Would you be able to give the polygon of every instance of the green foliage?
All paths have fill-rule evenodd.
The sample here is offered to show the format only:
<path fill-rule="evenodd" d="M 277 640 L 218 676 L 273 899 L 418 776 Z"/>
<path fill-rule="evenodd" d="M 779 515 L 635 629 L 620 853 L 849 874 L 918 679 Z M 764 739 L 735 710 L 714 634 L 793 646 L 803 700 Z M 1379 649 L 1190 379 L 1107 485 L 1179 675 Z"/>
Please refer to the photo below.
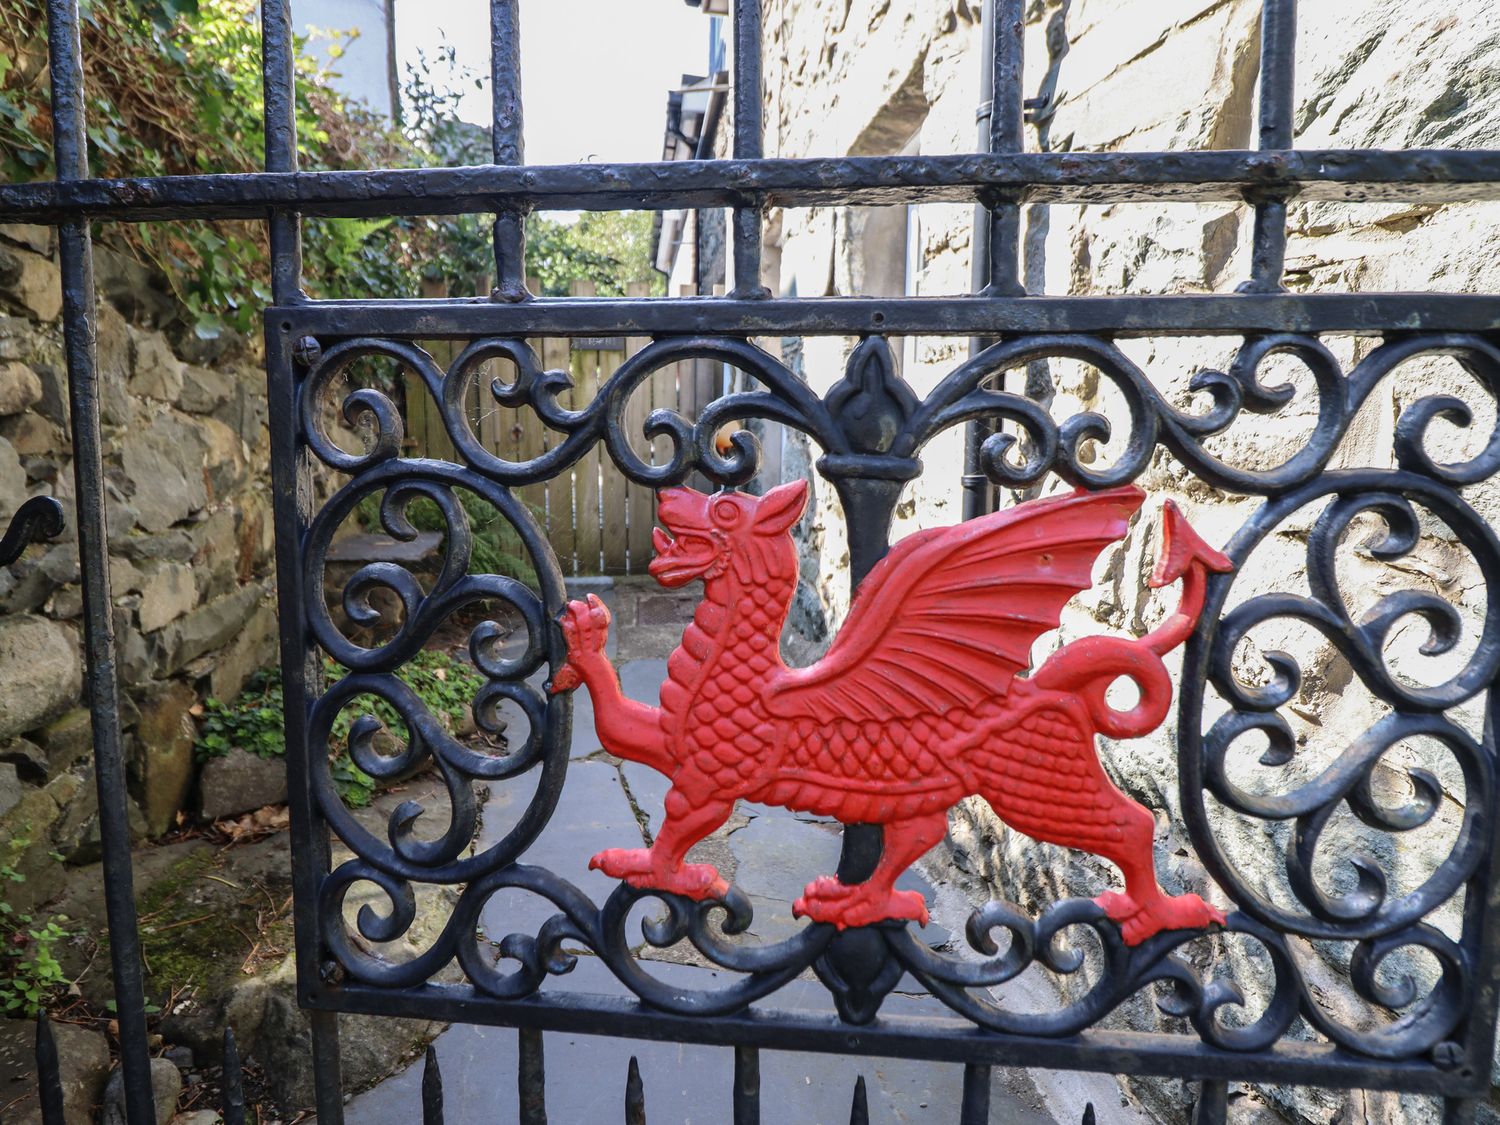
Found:
<path fill-rule="evenodd" d="M 227 703 L 212 698 L 205 702 L 195 749 L 200 762 L 226 755 L 235 748 L 243 749 L 267 759 L 285 754 L 283 689 L 278 666 L 256 673 L 236 699 Z M 422 651 L 404 666 L 397 676 L 413 690 L 428 711 L 452 730 L 462 722 L 476 693 L 485 680 L 468 665 L 443 652 Z M 376 782 L 353 762 L 348 753 L 348 736 L 355 719 L 369 713 L 381 721 L 395 739 L 405 742 L 409 734 L 397 711 L 384 698 L 363 696 L 361 705 L 343 709 L 333 724 L 329 740 L 330 773 L 341 798 L 353 808 L 368 805 L 376 790 Z M 331 680 L 347 675 L 347 669 L 325 659 L 324 677 Z"/>
<path fill-rule="evenodd" d="M 92 173 L 110 177 L 249 172 L 262 168 L 264 141 L 257 0 L 84 0 L 82 29 Z M 479 165 L 491 160 L 488 133 L 457 118 L 455 85 L 482 81 L 455 68 L 452 47 L 410 69 L 403 94 L 403 123 L 399 129 L 338 94 L 309 52 L 298 52 L 295 111 L 302 169 Z M 313 219 L 305 222 L 304 285 L 315 296 L 331 298 L 413 296 L 425 281 L 444 281 L 453 294 L 471 293 L 492 268 L 489 225 L 485 216 Z M 103 225 L 97 235 L 151 267 L 172 288 L 184 311 L 184 325 L 206 339 L 227 329 L 247 334 L 269 296 L 264 224 L 249 221 Z M 46 73 L 45 0 L 0 0 L 0 181 L 23 182 L 52 176 L 50 94 Z M 573 278 L 592 278 L 602 293 L 622 293 L 625 282 L 649 279 L 649 215 L 587 216 L 572 226 L 534 218 L 529 271 L 542 277 L 547 293 L 565 292 Z M 449 81 L 433 81 L 446 65 Z"/>
<path fill-rule="evenodd" d="M 593 281 L 599 296 L 624 296 L 629 283 L 647 282 L 651 296 L 664 293 L 664 281 L 650 260 L 652 219 L 648 212 L 585 212 L 574 223 L 559 222 L 536 214 L 527 218 L 527 272 L 539 279 L 543 296 L 568 296 L 573 281 Z"/>
<path fill-rule="evenodd" d="M 459 488 L 456 492 L 469 523 L 473 544 L 468 572 L 476 574 L 497 574 L 517 579 L 535 588 L 537 582 L 534 568 L 514 527 L 495 507 L 474 493 Z M 447 532 L 447 524 L 438 506 L 423 496 L 412 500 L 404 510 L 408 521 L 420 531 Z M 364 497 L 355 510 L 356 517 L 367 532 L 384 532 L 380 515 L 380 505 L 385 494 L 382 490 Z"/>
<path fill-rule="evenodd" d="M 0 1016 L 33 1018 L 46 1007 L 50 1000 L 70 983 L 54 953 L 55 947 L 72 934 L 61 925 L 69 920 L 61 915 L 44 919 L 35 914 L 15 910 L 10 903 L 0 899 Z M 26 878 L 9 863 L 0 864 L 0 883 L 21 883 Z M 30 841 L 14 840 L 9 844 L 13 853 L 24 850 Z"/>

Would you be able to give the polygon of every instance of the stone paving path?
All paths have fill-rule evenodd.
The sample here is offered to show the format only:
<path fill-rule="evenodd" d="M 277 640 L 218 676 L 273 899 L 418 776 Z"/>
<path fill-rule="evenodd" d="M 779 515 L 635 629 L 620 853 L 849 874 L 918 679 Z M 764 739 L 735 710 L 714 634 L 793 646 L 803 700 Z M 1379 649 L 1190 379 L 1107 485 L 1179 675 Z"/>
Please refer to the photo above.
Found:
<path fill-rule="evenodd" d="M 639 1057 L 649 1122 L 711 1125 L 729 1120 L 733 1054 L 726 1049 L 549 1033 L 545 1042 L 549 1120 L 555 1125 L 589 1125 L 621 1121 L 628 1057 Z M 616 882 L 585 867 L 587 858 L 605 847 L 648 845 L 660 823 L 667 780 L 645 766 L 620 762 L 600 749 L 586 690 L 576 694 L 572 759 L 559 806 L 525 860 L 559 871 L 600 903 Z M 848 1122 L 854 1079 L 865 1076 L 872 1122 L 955 1122 L 960 1095 L 961 1065 L 762 1051 L 762 1115 L 768 1125 Z M 693 851 L 691 859 L 713 862 L 750 897 L 755 908 L 751 937 L 774 941 L 806 924 L 791 917 L 790 905 L 813 876 L 833 872 L 839 852 L 838 825 L 781 809 L 743 805 L 727 825 Z M 629 696 L 655 705 L 667 662 L 696 603 L 696 595 L 664 593 L 656 585 L 630 581 L 593 586 L 615 614 L 609 650 Z M 455 1025 L 435 1042 L 444 1078 L 446 1121 L 453 1125 L 497 1125 L 517 1119 L 515 1030 Z M 1085 1099 L 1097 1101 L 1103 1121 L 1135 1120 L 1113 1115 L 1118 1090 L 1108 1077 L 1059 1076 L 1054 1080 L 996 1069 L 990 1121 L 996 1125 L 1040 1125 L 1080 1119 Z M 421 1067 L 417 1064 L 351 1101 L 346 1115 L 351 1125 L 406 1125 L 418 1117 Z M 492 899 L 480 921 L 495 940 L 511 932 L 534 933 L 555 908 L 534 896 L 508 891 Z M 971 906 L 951 889 L 945 895 L 915 868 L 897 885 L 923 891 L 936 907 L 923 938 L 941 946 L 960 930 Z M 688 951 L 646 949 L 656 976 L 691 987 L 709 987 L 722 975 Z M 514 783 L 495 787 L 485 804 L 481 846 L 505 832 L 523 809 L 531 787 Z M 574 972 L 546 982 L 549 989 L 626 993 L 596 958 L 582 955 Z M 905 978 L 881 1010 L 890 1015 L 948 1015 L 948 1010 Z M 775 995 L 776 1006 L 832 1010 L 826 989 L 809 974 Z"/>

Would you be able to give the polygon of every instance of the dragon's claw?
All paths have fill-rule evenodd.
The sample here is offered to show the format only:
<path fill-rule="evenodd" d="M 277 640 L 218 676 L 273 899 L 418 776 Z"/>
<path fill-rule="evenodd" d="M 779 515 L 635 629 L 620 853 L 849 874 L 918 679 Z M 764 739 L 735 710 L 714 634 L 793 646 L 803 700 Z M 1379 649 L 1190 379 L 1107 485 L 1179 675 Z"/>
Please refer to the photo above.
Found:
<path fill-rule="evenodd" d="M 608 849 L 593 856 L 588 868 L 600 870 L 608 876 L 620 879 L 639 889 L 673 893 L 698 901 L 723 898 L 728 893 L 729 885 L 710 864 L 682 864 L 671 870 L 652 856 L 652 851 L 645 849 Z"/>
<path fill-rule="evenodd" d="M 1095 900 L 1109 918 L 1119 926 L 1124 944 L 1134 947 L 1160 932 L 1168 930 L 1203 929 L 1211 925 L 1226 925 L 1225 915 L 1195 893 L 1176 896 L 1158 895 L 1141 903 L 1126 892 L 1111 891 L 1100 895 Z"/>
<path fill-rule="evenodd" d="M 924 896 L 914 891 L 883 890 L 868 883 L 844 884 L 833 877 L 823 876 L 810 883 L 793 905 L 793 917 L 806 917 L 813 921 L 830 923 L 841 929 L 862 926 L 884 921 L 913 920 L 925 927 L 930 919 Z"/>

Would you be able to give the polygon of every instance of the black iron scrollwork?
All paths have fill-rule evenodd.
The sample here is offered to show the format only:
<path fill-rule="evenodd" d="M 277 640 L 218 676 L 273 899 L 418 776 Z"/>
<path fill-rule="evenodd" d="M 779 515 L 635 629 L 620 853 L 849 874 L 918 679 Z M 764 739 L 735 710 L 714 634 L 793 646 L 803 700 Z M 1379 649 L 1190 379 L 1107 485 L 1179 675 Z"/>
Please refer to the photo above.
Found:
<path fill-rule="evenodd" d="M 1475 969 L 1474 910 L 1454 934 L 1431 920 L 1487 867 L 1496 770 L 1491 726 L 1478 736 L 1448 712 L 1484 697 L 1500 669 L 1500 604 L 1487 602 L 1473 652 L 1438 684 L 1418 684 L 1389 664 L 1388 645 L 1398 624 L 1425 623 L 1424 656 L 1453 655 L 1465 635 L 1461 613 L 1439 594 L 1408 589 L 1356 611 L 1338 570 L 1356 521 L 1380 521 L 1385 531 L 1364 549 L 1374 562 L 1395 563 L 1418 547 L 1426 518 L 1441 521 L 1473 559 L 1487 588 L 1500 579 L 1500 542 L 1459 491 L 1500 471 L 1500 418 L 1465 462 L 1441 462 L 1428 448 L 1434 421 L 1470 428 L 1478 412 L 1454 394 L 1433 394 L 1406 405 L 1394 427 L 1394 467 L 1330 470 L 1335 454 L 1376 386 L 1407 361 L 1451 356 L 1493 402 L 1500 393 L 1500 350 L 1481 336 L 1431 333 L 1381 343 L 1347 372 L 1318 337 L 1284 334 L 1248 337 L 1226 371 L 1198 371 L 1187 387 L 1206 407 L 1180 409 L 1110 340 L 1058 333 L 1007 338 L 963 362 L 921 400 L 897 375 L 887 341 L 872 335 L 853 348 L 844 376 L 822 398 L 784 364 L 745 339 L 665 336 L 626 360 L 583 408 L 564 406 L 569 375 L 544 369 L 527 343 L 500 338 L 473 341 L 446 368 L 405 340 L 350 339 L 310 352 L 297 403 L 303 442 L 319 460 L 350 478 L 309 524 L 304 551 L 307 624 L 319 646 L 350 671 L 313 703 L 309 742 L 323 746 L 339 713 L 375 696 L 399 712 L 409 736 L 397 752 L 376 753 L 373 720 L 356 719 L 349 738 L 354 761 L 374 776 L 395 776 L 430 758 L 448 787 L 452 819 L 436 837 L 417 838 L 418 806 L 401 805 L 382 840 L 360 826 L 338 799 L 325 765 L 314 764 L 313 792 L 322 815 L 356 855 L 324 879 L 319 910 L 324 943 L 353 980 L 394 989 L 420 986 L 455 957 L 477 994 L 508 1000 L 532 995 L 589 949 L 640 999 L 666 1012 L 705 1015 L 739 1012 L 810 969 L 832 990 L 844 1020 L 869 1021 L 903 972 L 975 1025 L 1012 1035 L 1069 1036 L 1091 1027 L 1135 994 L 1156 985 L 1159 1008 L 1223 1051 L 1263 1051 L 1293 1032 L 1298 1021 L 1341 1049 L 1377 1059 L 1415 1059 L 1457 1034 Z M 1265 540 L 1300 511 L 1314 512 L 1305 543 L 1308 593 L 1269 592 L 1232 604 L 1237 574 L 1212 579 L 1207 610 L 1184 659 L 1179 708 L 1180 797 L 1185 827 L 1212 880 L 1235 904 L 1224 935 L 1167 933 L 1130 948 L 1092 900 L 1062 900 L 1032 919 L 1010 904 L 992 903 L 972 915 L 963 953 L 936 951 L 903 925 L 871 926 L 866 979 L 844 980 L 829 952 L 833 929 L 814 924 L 777 943 L 745 941 L 751 907 L 734 889 L 724 902 L 701 904 L 620 886 L 601 907 L 560 874 L 521 862 L 555 806 L 566 768 L 569 702 L 543 695 L 542 682 L 563 656 L 553 624 L 565 595 L 547 540 L 511 489 L 550 478 L 599 444 L 630 480 L 661 487 L 697 471 L 729 486 L 750 480 L 760 464 L 756 438 L 740 430 L 723 453 L 713 440 L 726 422 L 760 418 L 800 430 L 822 449 L 819 469 L 843 488 L 881 482 L 881 505 L 920 470 L 920 450 L 942 431 L 980 417 L 1010 424 L 984 444 L 981 467 L 996 483 L 1021 487 L 1053 474 L 1078 487 L 1101 488 L 1135 479 L 1163 448 L 1206 484 L 1265 501 L 1225 549 L 1243 573 Z M 1325 766 L 1276 794 L 1246 790 L 1231 767 L 1248 739 L 1259 739 L 1261 767 L 1281 770 L 1301 754 L 1284 709 L 1297 693 L 1303 668 L 1292 655 L 1268 651 L 1265 683 L 1244 682 L 1232 658 L 1258 627 L 1277 619 L 1302 623 L 1325 637 L 1389 713 L 1349 740 Z M 445 731 L 394 674 L 456 610 L 491 599 L 508 604 L 524 625 L 524 641 L 501 654 L 493 624 L 474 629 L 470 652 L 489 683 L 474 704 L 481 727 L 506 700 L 530 721 L 526 740 L 501 756 L 480 755 Z M 1374 776 L 1413 740 L 1451 760 L 1444 776 L 1463 785 L 1456 836 L 1411 889 L 1392 890 L 1380 859 L 1360 852 L 1341 856 L 1350 877 L 1327 888 L 1319 860 L 1338 809 L 1375 832 L 1399 837 L 1429 824 L 1445 795 L 1434 767 L 1398 765 L 1411 799 L 1393 804 Z M 440 572 L 426 587 L 398 564 L 372 563 L 350 576 L 341 592 L 343 617 L 358 626 L 385 625 L 380 644 L 363 645 L 340 630 L 323 598 L 324 561 L 334 533 L 360 500 L 380 491 L 382 524 L 398 540 L 416 535 L 405 511 L 418 498 L 436 505 L 447 528 Z M 338 373 L 372 354 L 402 363 L 434 400 L 463 465 L 403 457 L 401 411 L 380 390 L 353 390 L 342 403 L 344 418 L 367 432 L 363 452 L 346 452 L 324 431 L 325 397 Z M 729 364 L 757 387 L 718 399 L 694 419 L 657 409 L 637 436 L 626 431 L 626 403 L 655 370 L 691 357 Z M 1125 400 L 1123 426 L 1092 412 L 1057 420 L 1040 401 L 995 387 L 995 375 L 1041 360 L 1070 360 L 1096 369 Z M 367 942 L 393 941 L 413 924 L 416 882 L 462 884 L 456 907 L 433 946 L 401 964 L 374 955 L 346 931 L 343 902 L 357 883 L 380 887 L 390 909 L 361 908 L 354 925 Z M 474 379 L 496 360 L 514 372 L 483 389 L 497 405 L 533 411 L 556 438 L 530 461 L 505 461 L 476 438 L 465 409 Z M 537 591 L 511 579 L 468 573 L 471 541 L 458 490 L 476 493 L 513 525 L 540 578 Z M 1236 465 L 1210 451 L 1210 441 L 1253 415 L 1278 416 L 1295 404 L 1312 423 L 1304 442 L 1279 464 Z M 1272 890 L 1247 877 L 1217 833 L 1210 805 L 1287 830 L 1281 884 Z M 1375 1010 L 1401 1013 L 1351 1028 L 1321 1005 L 1304 972 L 1307 940 L 1346 943 L 1352 991 Z M 662 913 L 640 928 L 648 946 L 686 944 L 734 978 L 722 988 L 685 991 L 654 976 L 632 928 L 646 899 Z M 466 855 L 476 827 L 475 782 L 506 782 L 535 769 L 541 777 L 520 821 L 496 844 Z M 1181 949 L 1188 942 L 1243 942 L 1258 949 L 1257 1013 L 1236 983 L 1205 974 Z M 1032 967 L 1088 984 L 1046 1012 L 1015 1012 L 990 991 Z M 533 894 L 557 910 L 536 932 L 479 937 L 480 911 L 499 892 Z M 1263 373 L 1274 356 L 1305 367 L 1317 405 L 1305 411 L 1292 384 L 1268 384 Z M 649 464 L 631 445 L 640 438 L 667 438 L 669 454 Z M 1118 434 L 1118 453 L 1104 466 L 1086 452 Z M 1209 688 L 1226 704 L 1204 731 Z M 400 605 L 399 620 L 384 621 L 380 606 Z"/>

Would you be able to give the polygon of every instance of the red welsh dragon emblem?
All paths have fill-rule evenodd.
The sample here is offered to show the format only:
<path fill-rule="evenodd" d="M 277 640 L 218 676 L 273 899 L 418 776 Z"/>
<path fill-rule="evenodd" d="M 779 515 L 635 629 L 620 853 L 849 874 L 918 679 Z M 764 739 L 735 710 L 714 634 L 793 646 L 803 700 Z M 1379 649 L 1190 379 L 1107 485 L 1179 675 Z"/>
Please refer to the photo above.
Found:
<path fill-rule="evenodd" d="M 650 573 L 667 588 L 702 579 L 706 595 L 669 662 L 659 709 L 628 700 L 604 652 L 610 614 L 598 597 L 568 603 L 561 620 L 569 658 L 553 679 L 553 692 L 589 686 L 601 742 L 613 755 L 649 765 L 671 779 L 665 821 L 651 849 L 609 849 L 589 864 L 631 884 L 701 899 L 725 895 L 728 886 L 712 865 L 684 863 L 690 848 L 725 822 L 739 798 L 884 827 L 884 852 L 869 880 L 849 886 L 827 875 L 809 883 L 793 912 L 841 928 L 897 919 L 928 920 L 922 894 L 893 889 L 902 871 L 945 836 L 948 809 L 967 795 L 982 795 L 1007 824 L 1035 839 L 1096 853 L 1120 867 L 1126 887 L 1097 900 L 1132 946 L 1163 930 L 1222 924 L 1223 915 L 1196 895 L 1167 896 L 1157 884 L 1153 863 L 1154 816 L 1114 786 L 1097 759 L 1094 737 L 1136 738 L 1158 727 L 1170 708 L 1173 688 L 1161 657 L 1188 638 L 1203 608 L 1207 572 L 1229 570 L 1229 560 L 1202 542 L 1170 502 L 1164 511 L 1163 546 L 1151 583 L 1156 588 L 1182 578 L 1181 603 L 1160 627 L 1138 640 L 1093 635 L 1066 645 L 1028 677 L 1032 644 L 1058 625 L 1065 602 L 1091 584 L 1091 568 L 1104 547 L 1123 537 L 1145 494 L 1134 486 L 1036 501 L 961 524 L 914 534 L 895 545 L 863 582 L 841 632 L 823 660 L 806 669 L 790 669 L 780 657 L 780 638 L 799 572 L 791 530 L 806 504 L 807 485 L 799 481 L 757 496 L 673 488 L 660 493 L 659 521 Z M 1105 690 L 1121 676 L 1136 683 L 1140 701 L 1123 712 L 1108 704 Z"/>

